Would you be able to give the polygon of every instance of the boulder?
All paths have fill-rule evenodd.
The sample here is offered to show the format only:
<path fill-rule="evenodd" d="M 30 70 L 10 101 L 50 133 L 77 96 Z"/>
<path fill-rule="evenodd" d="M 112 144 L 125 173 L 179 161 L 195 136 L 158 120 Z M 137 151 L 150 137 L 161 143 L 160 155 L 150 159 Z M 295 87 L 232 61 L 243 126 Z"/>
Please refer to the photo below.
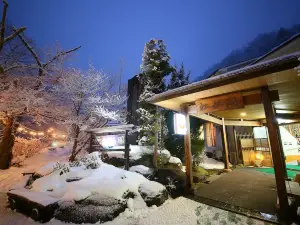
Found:
<path fill-rule="evenodd" d="M 153 175 L 153 171 L 154 172 L 152 168 L 147 167 L 143 165 L 135 165 L 137 166 L 133 166 L 129 168 L 129 171 L 138 173 L 146 177 L 151 176 Z"/>
<path fill-rule="evenodd" d="M 158 168 L 154 176 L 154 180 L 166 186 L 167 189 L 171 197 L 175 198 L 180 196 L 184 193 L 185 183 L 185 178 L 186 180 L 185 174 L 182 170 L 176 169 L 162 168 Z"/>
<path fill-rule="evenodd" d="M 120 213 L 125 211 L 126 207 L 127 207 L 126 200 L 122 201 L 106 196 L 96 195 L 92 195 L 84 200 L 77 202 L 65 202 L 61 203 L 59 209 L 55 213 L 55 218 L 62 221 L 70 223 L 95 223 L 99 221 L 103 222 L 112 220 L 117 217 Z"/>
<path fill-rule="evenodd" d="M 138 190 L 145 202 L 149 207 L 153 205 L 159 206 L 163 204 L 168 198 L 168 193 L 166 188 L 161 184 L 157 182 L 152 181 L 148 181 L 141 184 L 140 185 Z"/>

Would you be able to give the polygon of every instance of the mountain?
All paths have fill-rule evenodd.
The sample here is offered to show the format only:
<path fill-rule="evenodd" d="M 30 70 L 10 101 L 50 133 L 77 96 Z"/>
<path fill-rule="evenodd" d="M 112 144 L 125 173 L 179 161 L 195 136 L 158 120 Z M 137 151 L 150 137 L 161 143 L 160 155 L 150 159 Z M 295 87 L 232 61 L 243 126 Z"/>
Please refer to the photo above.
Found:
<path fill-rule="evenodd" d="M 202 75 L 197 77 L 194 81 L 198 81 L 206 78 L 218 69 L 232 65 L 251 59 L 261 56 L 267 53 L 276 47 L 290 38 L 294 35 L 300 32 L 300 23 L 289 28 L 281 28 L 276 31 L 260 34 L 255 38 L 251 41 L 244 47 L 234 50 L 227 56 L 219 62 L 215 64 L 205 71 Z"/>

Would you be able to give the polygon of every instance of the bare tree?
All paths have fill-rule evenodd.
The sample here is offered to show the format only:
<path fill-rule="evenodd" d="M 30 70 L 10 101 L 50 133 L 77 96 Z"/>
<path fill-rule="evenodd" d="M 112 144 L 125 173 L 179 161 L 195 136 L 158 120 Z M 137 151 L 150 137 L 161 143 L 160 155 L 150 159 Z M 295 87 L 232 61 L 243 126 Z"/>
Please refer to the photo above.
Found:
<path fill-rule="evenodd" d="M 124 103 L 127 98 L 125 93 L 122 93 L 122 90 L 118 88 L 118 81 L 110 79 L 110 77 L 90 66 L 90 67 L 87 71 L 83 71 L 76 69 L 71 69 L 67 71 L 59 78 L 58 83 L 55 87 L 55 92 L 57 96 L 57 99 L 60 99 L 60 104 L 67 106 L 64 117 L 67 118 L 63 121 L 69 128 L 73 142 L 72 154 L 69 159 L 70 161 L 74 161 L 79 152 L 84 149 L 84 148 L 88 142 L 88 137 L 84 131 L 86 128 L 102 127 L 110 120 L 114 120 L 122 122 L 125 122 L 126 115 L 123 109 Z"/>
<path fill-rule="evenodd" d="M 36 121 L 42 121 L 46 119 L 54 119 L 59 112 L 58 107 L 49 107 L 50 102 L 54 100 L 52 95 L 46 88 L 52 85 L 53 78 L 50 75 L 54 73 L 59 64 L 62 65 L 66 56 L 80 48 L 78 47 L 67 51 L 57 50 L 54 54 L 50 54 L 45 57 L 38 55 L 29 41 L 25 38 L 23 34 L 25 27 L 17 29 L 15 28 L 11 29 L 12 33 L 6 37 L 6 15 L 8 6 L 7 1 L 3 0 L 4 5 L 1 24 L 0 39 L 0 54 L 1 58 L 0 63 L 0 115 L 1 121 L 5 127 L 3 133 L 0 145 L 0 169 L 7 169 L 10 165 L 12 157 L 12 148 L 14 144 L 14 138 L 13 134 L 16 123 L 22 117 Z M 26 48 L 29 54 L 24 53 L 24 49 L 19 53 L 20 43 Z M 8 45 L 15 41 L 17 36 L 20 41 L 15 45 Z M 34 74 L 27 75 L 21 72 L 31 70 Z"/>

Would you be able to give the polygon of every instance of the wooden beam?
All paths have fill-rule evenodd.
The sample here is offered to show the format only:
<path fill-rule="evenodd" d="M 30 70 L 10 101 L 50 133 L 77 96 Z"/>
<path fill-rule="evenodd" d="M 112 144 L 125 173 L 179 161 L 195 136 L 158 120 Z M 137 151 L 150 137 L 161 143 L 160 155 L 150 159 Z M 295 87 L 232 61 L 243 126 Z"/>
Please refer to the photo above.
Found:
<path fill-rule="evenodd" d="M 244 105 L 249 105 L 258 104 L 262 103 L 262 98 L 261 93 L 254 93 L 256 94 L 252 94 L 243 96 L 243 99 Z M 269 91 L 270 95 L 270 98 L 272 102 L 275 101 L 279 101 L 279 95 L 277 90 L 272 90 L 274 91 Z"/>
<path fill-rule="evenodd" d="M 196 106 L 194 105 L 192 105 L 188 107 L 188 114 L 190 114 L 198 118 L 214 123 L 220 125 L 222 125 L 222 120 L 219 119 L 215 117 L 205 114 L 198 114 L 196 108 Z"/>
<path fill-rule="evenodd" d="M 265 112 L 267 125 L 269 136 L 274 166 L 276 183 L 277 187 L 277 192 L 279 200 L 280 210 L 283 215 L 288 212 L 288 208 L 289 208 L 286 188 L 285 181 L 285 174 L 283 169 L 282 154 L 282 150 L 279 143 L 278 139 L 277 126 L 278 126 L 270 97 L 269 91 L 267 87 L 263 87 L 265 88 L 262 88 L 262 96 L 263 104 Z"/>
<path fill-rule="evenodd" d="M 197 114 L 196 107 L 195 105 L 192 105 L 188 107 L 188 113 L 196 117 L 204 120 L 207 121 L 220 125 L 222 125 L 222 120 L 212 116 L 205 114 Z M 226 126 L 262 126 L 262 123 L 259 121 L 249 121 L 231 120 L 226 120 L 225 123 Z"/>
<path fill-rule="evenodd" d="M 199 99 L 195 101 L 196 109 L 199 115 L 200 114 L 209 113 L 214 112 L 228 110 L 243 108 L 244 108 L 243 97 L 241 92 L 234 92 L 236 93 L 225 94 L 211 97 L 207 98 Z"/>
<path fill-rule="evenodd" d="M 223 117 L 222 119 L 222 123 L 223 133 L 222 131 L 224 143 L 225 159 L 224 163 L 225 167 L 225 170 L 228 170 L 229 169 L 229 165 L 228 150 L 227 136 L 226 133 L 225 121 Z"/>
<path fill-rule="evenodd" d="M 182 113 L 185 115 L 186 119 L 186 123 L 187 131 L 185 136 L 184 134 L 184 147 L 185 157 L 186 175 L 186 186 L 185 184 L 186 192 L 188 193 L 191 191 L 193 178 L 192 167 L 192 161 L 191 144 L 190 125 L 190 117 L 188 113 L 188 107 L 184 106 L 182 109 Z"/>
<path fill-rule="evenodd" d="M 244 121 L 230 120 L 226 120 L 225 123 L 226 126 L 254 126 L 252 127 L 258 126 L 262 126 L 261 122 L 259 121 Z"/>

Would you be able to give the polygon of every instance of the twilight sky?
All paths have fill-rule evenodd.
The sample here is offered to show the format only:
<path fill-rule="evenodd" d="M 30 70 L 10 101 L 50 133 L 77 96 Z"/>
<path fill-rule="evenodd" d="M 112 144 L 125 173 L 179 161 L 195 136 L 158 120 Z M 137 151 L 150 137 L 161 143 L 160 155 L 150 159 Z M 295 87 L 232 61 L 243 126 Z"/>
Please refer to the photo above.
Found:
<path fill-rule="evenodd" d="M 294 0 L 176 0 L 50 0 L 8 0 L 9 4 L 8 18 L 10 23 L 16 26 L 27 26 L 26 35 L 30 37 L 41 47 L 50 47 L 58 40 L 64 49 L 70 48 L 81 45 L 82 47 L 71 62 L 72 66 L 85 69 L 90 61 L 97 68 L 110 73 L 119 72 L 121 57 L 123 60 L 124 82 L 139 71 L 144 44 L 151 38 L 164 39 L 173 64 L 184 62 L 186 68 L 191 70 L 193 79 L 209 67 L 220 60 L 236 48 L 241 47 L 254 38 L 257 34 L 274 30 L 280 27 L 287 27 L 300 22 L 300 0 Z"/>

